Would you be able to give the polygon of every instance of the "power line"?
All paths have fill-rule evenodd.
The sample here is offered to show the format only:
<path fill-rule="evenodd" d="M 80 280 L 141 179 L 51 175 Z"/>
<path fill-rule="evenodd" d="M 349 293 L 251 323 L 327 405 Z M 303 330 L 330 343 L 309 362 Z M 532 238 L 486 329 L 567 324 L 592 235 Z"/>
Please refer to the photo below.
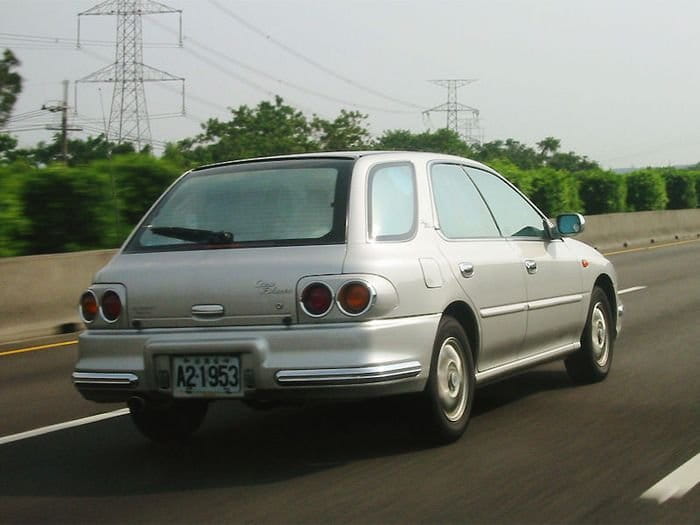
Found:
<path fill-rule="evenodd" d="M 204 44 L 190 37 L 186 37 L 187 42 L 193 44 L 198 48 L 214 55 L 241 68 L 279 84 L 328 101 L 356 108 L 392 114 L 413 114 L 416 112 L 403 110 L 393 110 L 382 107 L 360 104 L 332 96 L 300 85 L 292 82 L 281 79 L 260 69 L 243 62 Z M 206 62 L 212 67 L 256 89 L 266 93 L 271 96 L 275 96 L 276 94 L 257 83 L 221 66 L 219 62 L 212 60 L 185 46 L 184 50 L 197 58 Z M 151 21 L 156 25 L 168 31 L 173 31 L 159 23 Z"/>
<path fill-rule="evenodd" d="M 15 33 L 0 32 L 0 40 L 4 42 L 16 42 L 22 44 L 35 44 L 39 46 L 47 45 L 48 49 L 50 44 L 57 45 L 66 48 L 73 48 L 78 47 L 78 40 L 73 38 Z M 115 44 L 114 41 L 90 39 L 81 39 L 79 42 L 81 47 L 85 45 L 100 47 L 108 47 L 113 48 Z M 144 47 L 170 48 L 175 47 L 180 47 L 179 43 L 155 42 L 153 43 L 143 43 Z"/>
<path fill-rule="evenodd" d="M 354 80 L 339 73 L 294 49 L 261 30 L 215 0 L 210 0 L 211 4 L 231 18 L 276 46 L 319 70 L 356 88 L 367 92 L 379 97 L 407 107 L 422 110 L 421 106 L 393 97 L 368 86 L 359 83 Z"/>

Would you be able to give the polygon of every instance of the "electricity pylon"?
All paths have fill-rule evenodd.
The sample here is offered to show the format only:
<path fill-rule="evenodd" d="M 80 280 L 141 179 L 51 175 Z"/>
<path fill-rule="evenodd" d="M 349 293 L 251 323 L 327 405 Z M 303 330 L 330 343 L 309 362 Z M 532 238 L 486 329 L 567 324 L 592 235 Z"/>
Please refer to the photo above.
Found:
<path fill-rule="evenodd" d="M 457 89 L 466 85 L 473 83 L 477 79 L 441 79 L 430 81 L 439 86 L 447 88 L 448 94 L 447 102 L 424 111 L 425 116 L 432 112 L 446 112 L 446 128 L 453 131 L 469 144 L 478 144 L 482 142 L 479 120 L 480 113 L 478 109 L 462 104 L 457 101 Z M 460 118 L 460 114 L 468 113 L 467 118 Z"/>
<path fill-rule="evenodd" d="M 182 45 L 182 32 L 181 11 L 152 0 L 108 0 L 78 14 L 78 35 L 77 44 L 80 48 L 80 20 L 82 16 L 97 15 L 117 15 L 116 57 L 115 62 L 77 81 L 78 82 L 106 82 L 113 83 L 114 87 L 107 129 L 107 139 L 119 143 L 127 141 L 134 143 L 138 150 L 151 143 L 151 132 L 145 94 L 144 82 L 177 81 L 182 82 L 183 110 L 184 114 L 184 79 L 144 64 L 143 59 L 142 15 L 153 14 L 178 13 L 180 18 L 180 31 L 179 44 Z"/>

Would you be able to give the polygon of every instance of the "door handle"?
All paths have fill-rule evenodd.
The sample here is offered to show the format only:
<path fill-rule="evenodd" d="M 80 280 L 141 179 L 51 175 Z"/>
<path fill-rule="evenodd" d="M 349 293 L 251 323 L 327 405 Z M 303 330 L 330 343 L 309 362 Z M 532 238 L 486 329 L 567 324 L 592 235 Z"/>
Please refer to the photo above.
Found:
<path fill-rule="evenodd" d="M 458 267 L 461 275 L 465 278 L 469 278 L 473 276 L 474 274 L 474 267 L 472 263 L 464 262 L 460 263 L 459 263 Z"/>
<path fill-rule="evenodd" d="M 537 265 L 536 261 L 529 259 L 528 259 L 524 261 L 525 267 L 528 273 L 531 274 L 535 274 L 537 271 Z"/>

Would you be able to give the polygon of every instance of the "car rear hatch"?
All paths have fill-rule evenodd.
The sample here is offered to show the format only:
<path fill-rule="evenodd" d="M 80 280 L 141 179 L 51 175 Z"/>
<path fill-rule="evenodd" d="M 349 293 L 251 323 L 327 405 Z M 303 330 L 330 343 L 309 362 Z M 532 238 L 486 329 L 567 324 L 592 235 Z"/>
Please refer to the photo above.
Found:
<path fill-rule="evenodd" d="M 347 201 L 354 158 L 287 158 L 214 166 L 193 171 L 182 178 L 165 194 L 136 230 L 121 253 L 97 276 L 101 283 L 122 283 L 126 288 L 129 322 L 145 327 L 241 326 L 259 324 L 279 324 L 296 320 L 295 290 L 298 280 L 308 275 L 341 273 L 346 247 Z"/>
<path fill-rule="evenodd" d="M 345 252 L 345 245 L 319 246 L 260 248 L 118 255 L 98 276 L 99 282 L 123 284 L 126 288 L 126 306 L 130 323 L 146 328 L 266 325 L 276 325 L 297 320 L 296 297 L 296 284 L 305 275 L 332 274 L 341 273 Z"/>

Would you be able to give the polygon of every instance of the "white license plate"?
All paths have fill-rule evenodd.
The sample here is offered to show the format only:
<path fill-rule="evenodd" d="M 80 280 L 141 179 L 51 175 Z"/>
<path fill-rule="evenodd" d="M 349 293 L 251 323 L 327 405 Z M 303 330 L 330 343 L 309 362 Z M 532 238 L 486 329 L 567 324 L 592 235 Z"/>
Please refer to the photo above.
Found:
<path fill-rule="evenodd" d="M 190 356 L 172 356 L 173 395 L 182 397 L 193 396 L 224 396 L 240 392 L 241 388 L 240 360 L 238 356 L 224 355 L 194 355 Z"/>

